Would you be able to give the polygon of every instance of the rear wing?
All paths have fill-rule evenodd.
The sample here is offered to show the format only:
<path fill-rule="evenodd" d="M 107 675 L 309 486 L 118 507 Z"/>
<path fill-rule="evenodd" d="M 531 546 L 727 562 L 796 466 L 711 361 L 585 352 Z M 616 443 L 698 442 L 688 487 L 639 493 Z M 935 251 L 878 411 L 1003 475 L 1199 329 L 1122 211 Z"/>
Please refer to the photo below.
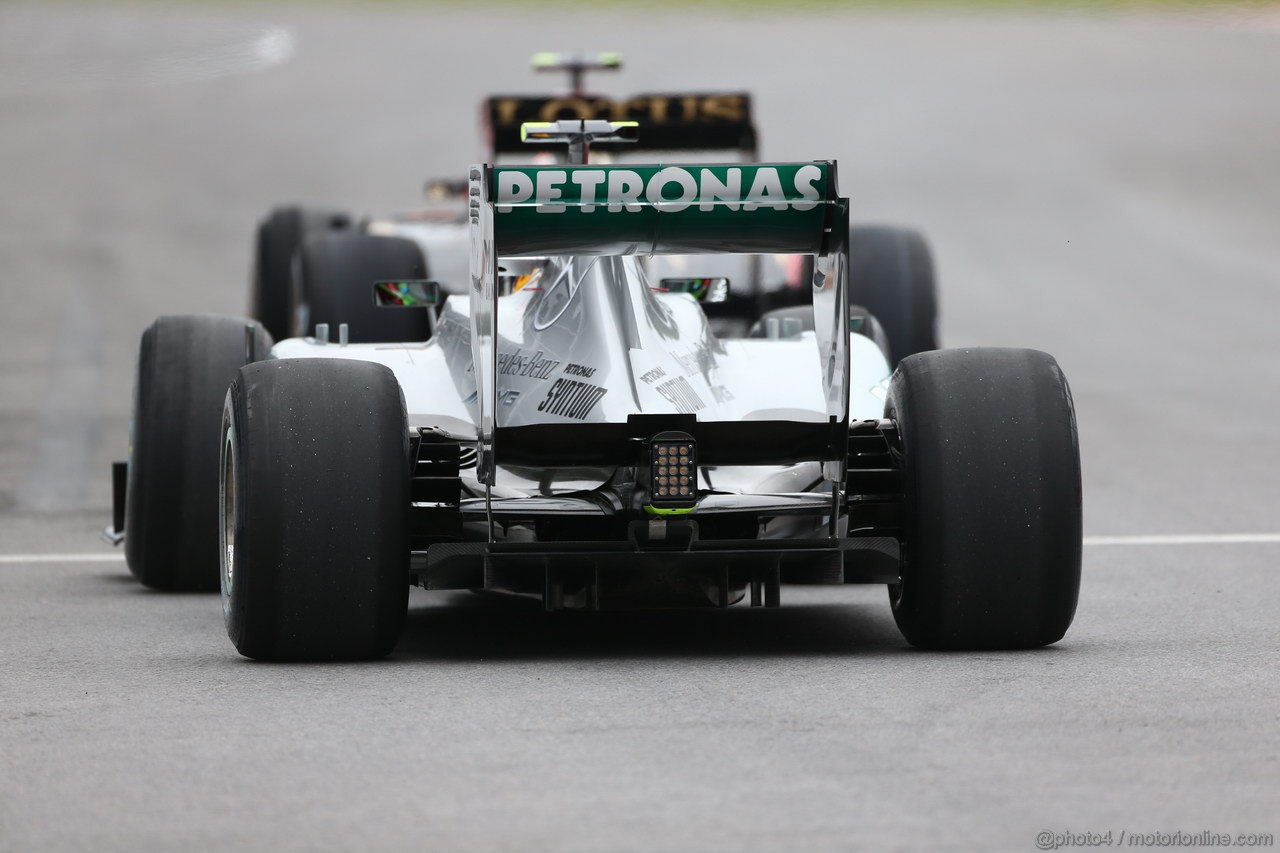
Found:
<path fill-rule="evenodd" d="M 754 254 L 767 253 L 822 254 L 829 220 L 837 203 L 833 164 L 826 162 L 798 163 L 664 166 L 489 167 L 484 199 L 496 207 L 494 239 L 498 256 L 599 255 L 730 253 Z"/>
<path fill-rule="evenodd" d="M 602 166 L 514 167 L 472 166 L 469 176 L 469 211 L 471 227 L 471 300 L 472 345 L 478 401 L 478 477 L 492 486 L 496 467 L 494 444 L 496 423 L 497 263 L 499 257 L 566 255 L 581 256 L 722 253 L 786 253 L 814 255 L 813 303 L 828 418 L 827 424 L 816 424 L 814 445 L 823 448 L 811 456 L 836 465 L 828 471 L 830 479 L 838 479 L 847 431 L 849 395 L 848 262 L 849 205 L 837 195 L 835 162 L 816 162 L 666 166 Z"/>
<path fill-rule="evenodd" d="M 629 146 L 632 150 L 652 152 L 702 150 L 739 151 L 748 159 L 754 159 L 757 148 L 757 134 L 752 122 L 751 96 L 744 92 L 711 92 L 707 93 L 660 93 L 642 94 L 620 100 L 585 94 L 573 94 L 555 97 L 515 95 L 490 97 L 483 104 L 483 121 L 494 160 L 499 154 L 528 153 L 521 141 L 521 126 L 527 122 L 550 122 L 567 119 L 633 121 L 640 125 L 640 144 Z M 600 143 L 602 150 L 610 147 L 611 143 Z"/>

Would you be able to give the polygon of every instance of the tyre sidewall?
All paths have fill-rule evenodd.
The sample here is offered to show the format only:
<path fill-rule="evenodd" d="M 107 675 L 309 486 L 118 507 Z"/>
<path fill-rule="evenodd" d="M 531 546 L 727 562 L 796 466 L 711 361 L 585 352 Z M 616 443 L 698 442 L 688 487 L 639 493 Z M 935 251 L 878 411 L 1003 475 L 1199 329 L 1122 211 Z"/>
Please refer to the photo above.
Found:
<path fill-rule="evenodd" d="M 220 460 L 219 507 L 220 511 L 220 588 L 224 617 L 229 637 L 237 646 L 241 643 L 244 631 L 247 596 L 237 594 L 236 583 L 242 588 L 248 581 L 241 569 L 248 546 L 244 497 L 246 493 L 245 472 L 240 443 L 242 406 L 237 406 L 236 401 L 242 398 L 238 385 L 240 378 L 238 373 L 227 392 L 222 421 L 223 442 Z M 227 490 L 229 484 L 237 498 L 229 530 L 225 522 Z M 231 583 L 229 584 L 226 546 L 228 537 L 233 547 L 233 555 L 240 555 L 240 561 L 233 560 Z M 232 465 L 228 466 L 228 453 L 232 458 Z M 226 481 L 229 472 L 231 483 Z"/>

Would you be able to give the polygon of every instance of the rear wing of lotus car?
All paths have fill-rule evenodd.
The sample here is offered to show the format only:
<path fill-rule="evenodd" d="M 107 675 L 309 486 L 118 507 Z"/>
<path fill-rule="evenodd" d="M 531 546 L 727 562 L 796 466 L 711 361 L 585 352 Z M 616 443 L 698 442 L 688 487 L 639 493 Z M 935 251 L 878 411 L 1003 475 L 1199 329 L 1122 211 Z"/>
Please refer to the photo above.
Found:
<path fill-rule="evenodd" d="M 847 449 L 849 398 L 848 265 L 849 201 L 838 196 L 834 161 L 713 165 L 501 167 L 477 164 L 469 172 L 471 342 L 479 408 L 477 473 L 480 481 L 493 486 L 498 456 L 511 465 L 526 458 L 546 467 L 632 463 L 636 447 L 661 429 L 679 429 L 693 436 L 703 449 L 700 458 L 709 464 L 776 464 L 794 461 L 822 461 L 831 480 L 838 480 Z M 502 257 L 593 256 L 774 252 L 814 255 L 813 305 L 826 405 L 827 422 L 754 421 L 725 423 L 695 420 L 692 416 L 635 415 L 626 423 L 502 427 L 497 421 L 498 258 Z"/>
<path fill-rule="evenodd" d="M 575 120 L 636 121 L 640 128 L 640 144 L 629 146 L 632 151 L 654 152 L 704 150 L 740 152 L 748 161 L 756 158 L 757 136 L 752 119 L 751 96 L 744 92 L 704 92 L 700 93 L 660 93 L 642 94 L 620 100 L 588 94 L 570 94 L 561 96 L 515 95 L 490 97 L 483 104 L 483 121 L 493 159 L 502 154 L 528 153 L 522 143 L 521 128 L 524 123 Z M 600 148 L 607 149 L 612 143 L 601 143 Z"/>

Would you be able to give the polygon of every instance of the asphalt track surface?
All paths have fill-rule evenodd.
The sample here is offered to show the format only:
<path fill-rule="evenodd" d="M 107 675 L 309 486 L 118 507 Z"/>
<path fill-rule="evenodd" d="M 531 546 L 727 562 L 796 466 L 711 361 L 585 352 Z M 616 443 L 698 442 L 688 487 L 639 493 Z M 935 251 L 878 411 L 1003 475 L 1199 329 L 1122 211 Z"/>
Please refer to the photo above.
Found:
<path fill-rule="evenodd" d="M 1038 833 L 1278 833 L 1280 470 L 1280 19 L 1273 11 L 1118 15 L 1003 13 L 700 14 L 447 12 L 396 4 L 361 13 L 340 7 L 0 4 L 0 850 L 640 850 L 1035 849 Z M 520 603 L 415 594 L 405 639 L 391 660 L 366 666 L 271 666 L 241 660 L 225 637 L 217 597 L 147 593 L 95 536 L 109 515 L 108 462 L 124 455 L 133 358 L 140 330 L 159 313 L 243 311 L 253 223 L 274 202 L 327 202 L 372 212 L 414 205 L 422 178 L 458 174 L 478 155 L 474 104 L 488 91 L 542 91 L 525 64 L 534 49 L 623 49 L 629 70 L 598 85 L 609 92 L 731 86 L 755 92 L 767 158 L 836 158 L 859 221 L 913 223 L 928 232 L 940 265 L 947 344 L 1030 345 L 1056 353 L 1073 385 L 1082 438 L 1088 544 L 1078 619 L 1062 643 L 1031 654 L 922 654 L 903 645 L 881 588 L 784 590 L 784 609 L 551 619 Z"/>

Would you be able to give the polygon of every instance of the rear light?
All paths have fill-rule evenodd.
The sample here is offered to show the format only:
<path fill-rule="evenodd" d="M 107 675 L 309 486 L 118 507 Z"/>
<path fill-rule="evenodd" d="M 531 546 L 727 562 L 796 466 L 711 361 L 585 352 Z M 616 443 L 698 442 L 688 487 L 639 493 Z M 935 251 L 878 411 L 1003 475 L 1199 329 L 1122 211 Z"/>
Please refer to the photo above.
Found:
<path fill-rule="evenodd" d="M 683 432 L 663 432 L 650 439 L 650 487 L 649 504 L 657 509 L 675 509 L 692 508 L 697 502 L 697 477 L 696 444 L 692 437 Z"/>

